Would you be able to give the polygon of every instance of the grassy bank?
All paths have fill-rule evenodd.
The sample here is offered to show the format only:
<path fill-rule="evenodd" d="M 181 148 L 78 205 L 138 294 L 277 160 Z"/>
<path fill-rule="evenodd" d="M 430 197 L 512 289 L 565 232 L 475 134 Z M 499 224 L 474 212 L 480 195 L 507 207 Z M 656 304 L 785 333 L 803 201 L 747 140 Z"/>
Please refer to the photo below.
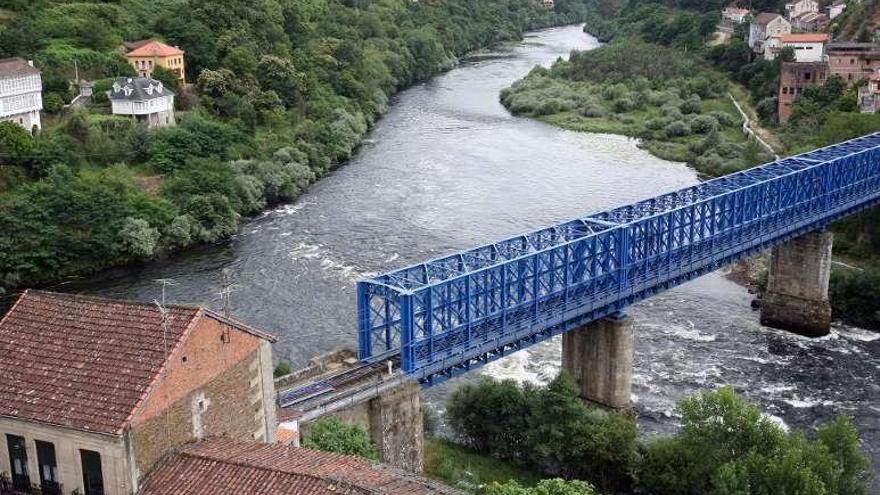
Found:
<path fill-rule="evenodd" d="M 482 455 L 452 442 L 440 439 L 426 439 L 425 444 L 425 475 L 437 479 L 451 486 L 457 487 L 475 493 L 480 486 L 496 482 L 515 481 L 525 486 L 532 486 L 542 479 L 542 475 L 489 455 Z"/>

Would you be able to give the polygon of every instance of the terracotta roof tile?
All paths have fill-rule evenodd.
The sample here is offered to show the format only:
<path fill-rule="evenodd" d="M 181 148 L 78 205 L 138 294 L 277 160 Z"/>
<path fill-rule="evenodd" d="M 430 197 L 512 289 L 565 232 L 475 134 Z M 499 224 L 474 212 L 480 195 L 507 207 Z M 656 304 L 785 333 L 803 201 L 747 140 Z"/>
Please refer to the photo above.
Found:
<path fill-rule="evenodd" d="M 276 340 L 272 336 L 202 308 L 169 304 L 169 320 L 167 336 L 163 336 L 161 315 L 154 304 L 38 291 L 26 291 L 0 322 L 0 412 L 0 416 L 14 417 L 99 433 L 119 433 L 123 428 L 164 366 L 165 361 L 197 318 L 206 316 L 231 325 L 238 329 L 271 341 Z"/>
<path fill-rule="evenodd" d="M 193 446 L 173 455 L 148 476 L 141 490 L 141 495 L 212 495 L 222 493 L 245 493 L 249 495 L 345 495 L 376 494 L 399 495 L 460 495 L 461 492 L 441 484 L 389 466 L 358 457 L 280 445 L 222 439 L 213 439 Z"/>
<path fill-rule="evenodd" d="M 125 55 L 128 57 L 150 57 L 154 56 L 163 57 L 178 55 L 183 55 L 184 51 L 176 47 L 173 47 L 154 39 L 138 46 Z"/>
<path fill-rule="evenodd" d="M 799 42 L 804 43 L 817 42 L 815 43 L 827 42 L 829 39 L 829 35 L 825 33 L 796 33 L 792 34 L 785 34 L 781 36 L 781 41 L 785 43 L 797 43 Z"/>

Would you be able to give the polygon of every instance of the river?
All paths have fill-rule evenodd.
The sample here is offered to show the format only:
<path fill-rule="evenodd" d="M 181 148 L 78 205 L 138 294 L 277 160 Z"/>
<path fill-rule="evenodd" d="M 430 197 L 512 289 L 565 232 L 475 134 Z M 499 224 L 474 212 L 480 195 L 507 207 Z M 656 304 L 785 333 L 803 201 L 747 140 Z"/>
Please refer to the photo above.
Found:
<path fill-rule="evenodd" d="M 314 355 L 342 346 L 356 346 L 354 282 L 358 277 L 420 261 L 697 182 L 697 173 L 683 165 L 654 158 L 625 137 L 571 132 L 510 115 L 498 101 L 498 92 L 539 64 L 547 65 L 574 49 L 593 49 L 598 43 L 574 25 L 531 33 L 524 40 L 473 56 L 457 68 L 399 94 L 352 161 L 319 182 L 294 203 L 272 210 L 246 223 L 239 234 L 224 244 L 202 248 L 136 268 L 110 271 L 70 288 L 109 296 L 153 300 L 161 291 L 155 279 L 174 279 L 168 299 L 219 307 L 223 270 L 229 270 L 235 283 L 231 298 L 233 312 L 243 320 L 281 336 L 274 354 L 299 364 Z M 676 424 L 675 402 L 688 393 L 729 383 L 784 426 L 811 428 L 843 412 L 854 417 L 865 446 L 880 469 L 880 335 L 836 325 L 830 336 L 815 341 L 759 326 L 747 291 L 716 272 L 632 307 L 636 336 L 633 400 L 643 426 L 648 433 L 670 431 Z M 426 392 L 428 402 L 438 409 L 456 384 L 482 374 L 542 383 L 556 375 L 561 364 L 559 339 L 533 347 Z"/>

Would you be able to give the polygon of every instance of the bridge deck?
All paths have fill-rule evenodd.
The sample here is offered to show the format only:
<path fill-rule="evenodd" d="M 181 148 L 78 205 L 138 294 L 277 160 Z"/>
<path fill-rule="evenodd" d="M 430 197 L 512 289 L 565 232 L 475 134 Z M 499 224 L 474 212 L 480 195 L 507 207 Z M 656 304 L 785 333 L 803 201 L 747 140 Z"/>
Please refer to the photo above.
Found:
<path fill-rule="evenodd" d="M 403 371 L 427 385 L 625 308 L 630 304 L 809 231 L 821 229 L 836 219 L 876 204 L 880 198 L 880 132 L 778 161 L 614 209 L 595 213 L 543 229 L 357 282 L 360 358 L 369 362 L 398 354 Z"/>

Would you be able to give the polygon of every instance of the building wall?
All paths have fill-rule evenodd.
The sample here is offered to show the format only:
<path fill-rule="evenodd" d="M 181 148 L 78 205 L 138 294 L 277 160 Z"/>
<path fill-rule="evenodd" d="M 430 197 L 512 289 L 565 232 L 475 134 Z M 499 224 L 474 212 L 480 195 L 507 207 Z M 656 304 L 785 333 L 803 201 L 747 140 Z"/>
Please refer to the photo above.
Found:
<path fill-rule="evenodd" d="M 136 70 L 139 76 L 148 78 L 152 77 L 153 70 L 156 66 L 160 66 L 169 70 L 177 74 L 181 82 L 185 83 L 185 58 L 183 54 L 167 57 L 150 56 L 142 57 L 137 57 L 127 56 L 130 63 Z"/>
<path fill-rule="evenodd" d="M 28 470 L 32 484 L 39 484 L 40 478 L 38 467 L 35 440 L 54 443 L 59 479 L 65 494 L 77 489 L 82 493 L 84 489 L 79 449 L 83 449 L 98 452 L 101 457 L 103 481 L 106 495 L 127 495 L 134 492 L 128 477 L 129 468 L 122 436 L 105 435 L 58 427 L 8 418 L 0 418 L 0 472 L 10 475 L 11 469 L 6 435 L 11 434 L 25 437 L 28 460 Z"/>
<path fill-rule="evenodd" d="M 42 84 L 40 75 L 33 75 L 0 79 L 0 121 L 11 121 L 17 123 L 30 132 L 34 126 L 41 129 L 40 112 L 43 108 L 42 97 Z"/>
<path fill-rule="evenodd" d="M 794 101 L 803 93 L 804 89 L 810 86 L 824 83 L 828 74 L 828 65 L 824 63 L 807 63 L 787 62 L 782 64 L 780 80 L 778 111 L 780 122 L 785 122 L 790 118 Z"/>
<path fill-rule="evenodd" d="M 870 78 L 874 71 L 880 69 L 880 45 L 874 49 L 854 50 L 829 47 L 827 51 L 829 68 L 831 74 L 838 75 L 850 85 L 856 84 L 865 79 Z"/>
<path fill-rule="evenodd" d="M 783 43 L 783 47 L 790 47 L 794 50 L 795 56 L 795 60 L 798 62 L 820 62 L 824 60 L 824 43 L 820 42 L 794 42 L 790 43 Z"/>
<path fill-rule="evenodd" d="M 793 3 L 791 7 L 793 7 L 788 11 L 790 19 L 801 15 L 808 12 L 819 12 L 819 7 L 818 3 L 814 0 L 800 0 L 800 1 Z"/>
<path fill-rule="evenodd" d="M 181 348 L 176 351 L 164 376 L 132 421 L 132 439 L 136 478 L 141 479 L 168 450 L 185 443 L 210 436 L 217 436 L 274 442 L 275 435 L 274 386 L 273 388 L 271 350 L 268 342 L 230 327 L 211 318 L 206 317 L 201 319 Z"/>

